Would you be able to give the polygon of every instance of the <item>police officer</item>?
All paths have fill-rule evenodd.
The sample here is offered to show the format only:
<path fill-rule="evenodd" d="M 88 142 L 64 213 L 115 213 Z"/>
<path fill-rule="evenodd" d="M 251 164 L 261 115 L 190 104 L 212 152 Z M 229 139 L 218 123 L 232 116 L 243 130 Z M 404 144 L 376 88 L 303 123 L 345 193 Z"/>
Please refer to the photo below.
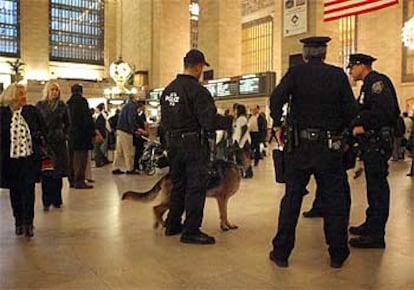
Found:
<path fill-rule="evenodd" d="M 170 236 L 182 233 L 180 241 L 184 243 L 203 244 L 215 244 L 215 238 L 200 231 L 206 194 L 206 183 L 208 179 L 208 146 L 206 138 L 207 134 L 217 129 L 227 129 L 231 127 L 231 118 L 218 115 L 214 101 L 208 90 L 198 82 L 204 66 L 209 66 L 202 52 L 192 48 L 184 58 L 184 73 L 177 76 L 165 89 L 161 97 L 161 124 L 166 131 L 168 152 L 170 163 L 170 170 L 173 186 L 170 197 L 169 212 L 167 217 L 165 235 Z M 186 216 L 183 224 L 181 224 L 181 217 L 185 209 Z"/>
<path fill-rule="evenodd" d="M 324 229 L 331 259 L 331 267 L 340 268 L 349 255 L 347 231 L 350 205 L 350 194 L 345 188 L 345 170 L 342 162 L 343 152 L 340 134 L 356 115 L 357 107 L 347 76 L 341 68 L 325 64 L 326 48 L 329 37 L 311 37 L 300 40 L 304 44 L 303 53 L 304 63 L 290 68 L 272 94 L 270 100 L 271 116 L 276 127 L 276 135 L 279 143 L 283 143 L 280 120 L 283 106 L 291 97 L 291 105 L 290 114 L 294 124 L 292 142 L 291 146 L 284 146 L 292 149 L 285 151 L 285 177 L 286 183 L 285 194 L 281 201 L 277 234 L 273 240 L 273 249 L 270 253 L 270 259 L 280 267 L 287 267 L 289 257 L 294 246 L 295 236 L 295 231 L 303 197 L 307 192 L 306 187 L 312 173 L 315 177 L 324 208 Z"/>
<path fill-rule="evenodd" d="M 385 226 L 389 212 L 389 205 L 390 191 L 387 179 L 388 171 L 388 160 L 391 156 L 392 152 L 392 131 L 400 112 L 396 93 L 391 81 L 387 76 L 377 72 L 372 69 L 372 64 L 376 59 L 371 56 L 363 54 L 351 54 L 349 60 L 350 75 L 356 81 L 362 79 L 363 83 L 358 100 L 360 107 L 360 111 L 353 123 L 353 135 L 359 137 L 359 142 L 361 146 L 361 157 L 364 163 L 368 201 L 368 208 L 366 211 L 366 219 L 364 223 L 359 226 L 349 228 L 351 234 L 360 236 L 350 240 L 350 245 L 359 248 L 385 248 L 385 243 L 384 239 L 385 231 Z"/>

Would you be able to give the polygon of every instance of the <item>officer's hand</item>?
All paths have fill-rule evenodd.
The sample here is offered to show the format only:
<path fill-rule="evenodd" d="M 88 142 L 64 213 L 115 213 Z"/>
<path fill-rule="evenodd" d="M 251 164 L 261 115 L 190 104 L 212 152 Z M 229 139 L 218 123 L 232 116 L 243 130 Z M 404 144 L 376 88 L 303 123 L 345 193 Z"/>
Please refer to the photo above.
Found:
<path fill-rule="evenodd" d="M 278 127 L 274 128 L 277 141 L 277 143 L 281 146 L 285 145 L 284 144 L 282 136 L 282 129 L 281 127 Z"/>
<path fill-rule="evenodd" d="M 364 127 L 362 126 L 357 126 L 353 128 L 353 136 L 361 135 L 365 133 Z"/>

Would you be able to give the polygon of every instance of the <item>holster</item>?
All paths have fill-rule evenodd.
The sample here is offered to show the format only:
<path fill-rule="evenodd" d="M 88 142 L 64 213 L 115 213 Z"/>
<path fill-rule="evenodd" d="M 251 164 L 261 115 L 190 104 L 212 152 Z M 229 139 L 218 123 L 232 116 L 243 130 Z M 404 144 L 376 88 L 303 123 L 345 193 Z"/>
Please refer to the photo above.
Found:
<path fill-rule="evenodd" d="M 285 183 L 285 160 L 284 151 L 279 149 L 280 148 L 275 148 L 272 153 L 274 169 L 276 183 Z"/>

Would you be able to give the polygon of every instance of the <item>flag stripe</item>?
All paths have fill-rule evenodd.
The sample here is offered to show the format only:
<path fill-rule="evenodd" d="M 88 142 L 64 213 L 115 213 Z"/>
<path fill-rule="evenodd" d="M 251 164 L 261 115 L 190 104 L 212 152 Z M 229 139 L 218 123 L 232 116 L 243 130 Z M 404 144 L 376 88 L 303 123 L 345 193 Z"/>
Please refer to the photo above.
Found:
<path fill-rule="evenodd" d="M 324 21 L 330 21 L 338 19 L 343 17 L 360 14 L 371 12 L 377 10 L 397 4 L 398 4 L 398 0 L 361 0 L 357 1 L 353 0 L 336 0 L 332 1 L 325 1 L 324 8 Z"/>
<path fill-rule="evenodd" d="M 326 14 L 344 10 L 353 9 L 364 9 L 364 7 L 371 7 L 384 5 L 385 4 L 381 1 L 374 2 L 372 3 L 360 2 L 350 3 L 347 1 L 348 3 L 343 3 L 340 5 L 336 5 L 330 8 L 325 8 L 325 12 Z M 394 0 L 388 0 L 386 1 L 390 1 L 394 2 Z"/>

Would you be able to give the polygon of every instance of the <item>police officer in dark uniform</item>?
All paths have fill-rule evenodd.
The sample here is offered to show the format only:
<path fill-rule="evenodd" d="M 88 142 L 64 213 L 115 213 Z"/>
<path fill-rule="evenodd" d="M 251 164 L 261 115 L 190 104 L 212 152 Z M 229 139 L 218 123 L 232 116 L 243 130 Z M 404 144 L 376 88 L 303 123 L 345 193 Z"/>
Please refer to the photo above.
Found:
<path fill-rule="evenodd" d="M 349 255 L 347 230 L 349 221 L 350 193 L 345 189 L 346 177 L 345 169 L 342 161 L 343 153 L 341 134 L 355 116 L 357 112 L 357 104 L 355 100 L 347 77 L 343 69 L 323 63 L 326 56 L 326 47 L 330 37 L 311 37 L 300 40 L 304 44 L 303 53 L 304 63 L 290 68 L 272 94 L 270 100 L 271 116 L 275 122 L 277 139 L 279 143 L 285 143 L 285 179 L 286 183 L 285 194 L 280 205 L 278 228 L 277 233 L 273 240 L 273 249 L 270 253 L 270 259 L 280 267 L 287 267 L 289 257 L 294 246 L 295 238 L 295 231 L 303 197 L 307 192 L 306 187 L 312 174 L 316 180 L 322 202 L 324 206 L 324 230 L 331 260 L 331 267 L 340 268 Z M 290 118 L 295 127 L 291 130 L 294 136 L 286 139 L 294 144 L 287 144 L 282 139 L 282 132 L 280 120 L 283 106 L 291 98 Z"/>
<path fill-rule="evenodd" d="M 182 233 L 180 241 L 184 243 L 203 244 L 215 244 L 215 238 L 200 231 L 206 194 L 206 186 L 208 179 L 208 163 L 209 150 L 206 136 L 218 129 L 227 129 L 231 127 L 231 118 L 218 115 L 214 101 L 208 90 L 198 82 L 204 66 L 209 66 L 202 52 L 192 48 L 184 58 L 184 73 L 177 76 L 165 89 L 161 97 L 161 125 L 166 131 L 168 156 L 170 161 L 170 170 L 173 186 L 171 193 L 165 235 L 170 236 Z M 184 210 L 186 214 L 185 222 L 181 225 L 181 218 Z"/>
<path fill-rule="evenodd" d="M 351 54 L 349 61 L 350 76 L 355 80 L 363 80 L 363 85 L 358 100 L 360 107 L 359 113 L 353 122 L 353 135 L 359 139 L 361 153 L 361 157 L 364 163 L 368 201 L 368 208 L 366 211 L 366 219 L 364 223 L 356 227 L 350 227 L 349 232 L 360 237 L 350 239 L 350 245 L 359 248 L 385 248 L 385 243 L 384 239 L 386 222 L 389 214 L 389 207 L 390 191 L 387 179 L 388 173 L 388 161 L 392 154 L 392 138 L 393 128 L 400 113 L 396 92 L 391 81 L 387 76 L 372 70 L 372 64 L 376 59 L 371 56 L 363 54 Z"/>

